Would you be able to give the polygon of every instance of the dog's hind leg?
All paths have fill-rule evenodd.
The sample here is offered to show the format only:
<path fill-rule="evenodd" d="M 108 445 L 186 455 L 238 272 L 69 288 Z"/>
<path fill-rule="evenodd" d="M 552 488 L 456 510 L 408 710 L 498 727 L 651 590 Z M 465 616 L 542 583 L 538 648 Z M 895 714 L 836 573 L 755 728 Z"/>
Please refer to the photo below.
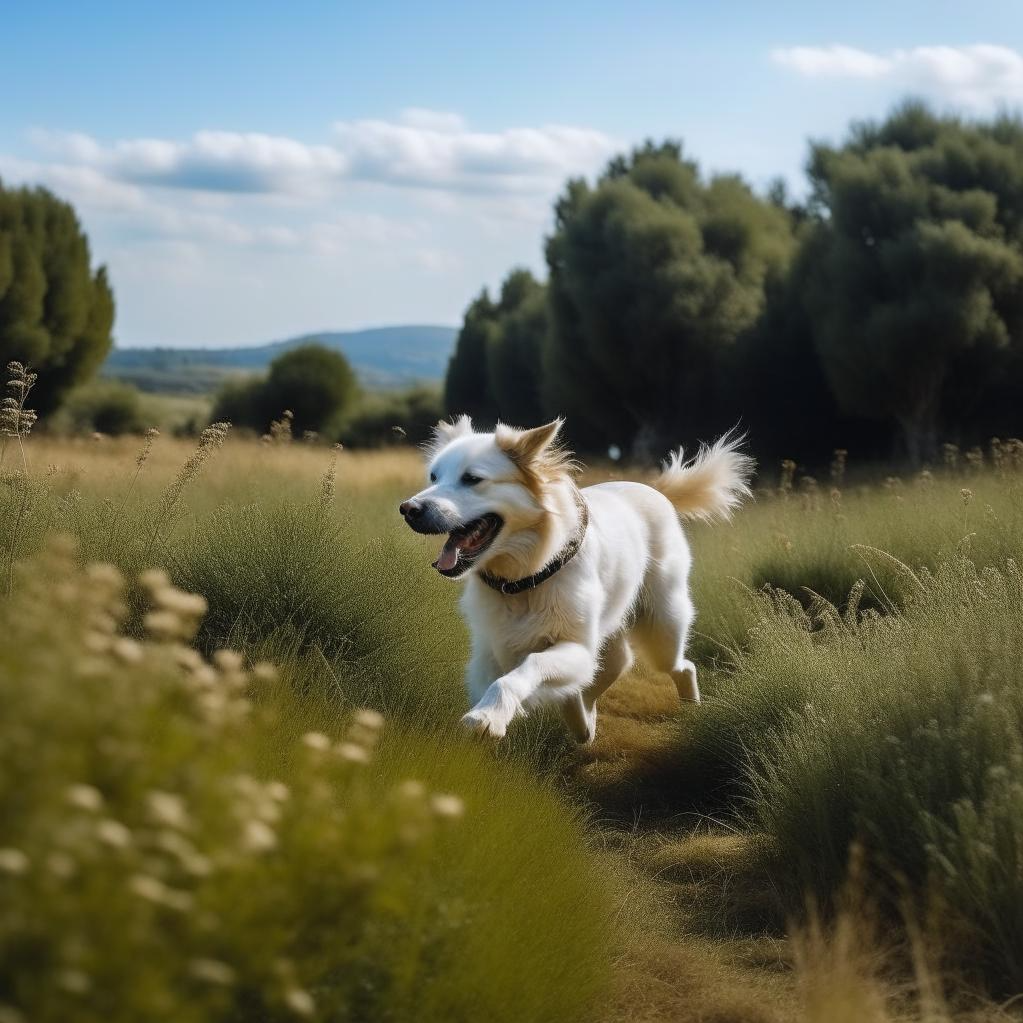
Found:
<path fill-rule="evenodd" d="M 596 725 L 596 708 L 587 708 L 582 695 L 578 693 L 573 693 L 560 703 L 560 709 L 569 731 L 575 740 L 581 744 L 586 744 L 594 740 Z"/>
<path fill-rule="evenodd" d="M 634 627 L 633 634 L 649 657 L 654 668 L 670 675 L 682 702 L 700 703 L 700 695 L 695 664 L 684 655 L 690 627 L 695 614 L 686 583 L 661 578 L 648 587 L 648 609 Z"/>
<path fill-rule="evenodd" d="M 595 738 L 597 721 L 597 700 L 621 675 L 628 671 L 633 661 L 632 651 L 624 634 L 619 633 L 606 642 L 601 654 L 600 665 L 592 681 L 582 692 L 565 701 L 562 705 L 562 713 L 573 736 L 581 743 L 591 742 Z"/>

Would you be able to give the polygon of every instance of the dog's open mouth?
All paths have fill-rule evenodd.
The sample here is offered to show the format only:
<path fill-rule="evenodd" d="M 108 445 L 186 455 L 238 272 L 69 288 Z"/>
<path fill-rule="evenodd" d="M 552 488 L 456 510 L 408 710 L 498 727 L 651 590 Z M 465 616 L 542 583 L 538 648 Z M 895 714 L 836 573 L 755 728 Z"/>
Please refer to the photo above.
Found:
<path fill-rule="evenodd" d="M 503 525 L 503 520 L 493 512 L 487 514 L 451 531 L 443 547 L 437 560 L 433 565 L 441 574 L 450 577 L 461 576 L 485 552 L 494 541 Z"/>

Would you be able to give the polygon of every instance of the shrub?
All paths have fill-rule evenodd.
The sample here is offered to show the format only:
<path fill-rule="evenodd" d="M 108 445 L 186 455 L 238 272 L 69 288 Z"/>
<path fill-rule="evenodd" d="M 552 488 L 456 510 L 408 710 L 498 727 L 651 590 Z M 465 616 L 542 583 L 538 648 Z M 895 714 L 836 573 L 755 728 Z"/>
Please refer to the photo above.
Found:
<path fill-rule="evenodd" d="M 274 359 L 265 379 L 229 382 L 219 394 L 212 415 L 212 419 L 221 419 L 262 432 L 286 410 L 290 410 L 294 432 L 300 435 L 307 432 L 322 432 L 348 412 L 358 393 L 358 384 L 353 370 L 343 354 L 316 344 L 306 344 L 287 350 Z"/>
<path fill-rule="evenodd" d="M 1023 577 L 1015 561 L 978 571 L 965 556 L 918 573 L 877 553 L 900 578 L 899 610 L 858 612 L 855 597 L 844 614 L 822 599 L 809 610 L 778 590 L 759 597 L 760 613 L 728 684 L 691 735 L 707 761 L 740 767 L 749 797 L 745 813 L 767 837 L 790 908 L 800 911 L 808 889 L 826 904 L 841 889 L 853 841 L 864 843 L 877 896 L 892 909 L 907 892 L 920 900 L 936 893 L 947 907 L 946 928 L 966 933 L 960 967 L 980 967 L 995 990 L 1017 991 L 1023 983 L 1023 787 L 1023 691 L 1019 683 L 1023 659 Z"/>
<path fill-rule="evenodd" d="M 364 396 L 352 416 L 344 423 L 339 432 L 340 438 L 347 447 L 372 448 L 404 443 L 420 444 L 426 441 L 437 422 L 445 416 L 439 391 L 426 385 L 399 392 L 387 392 Z"/>
<path fill-rule="evenodd" d="M 285 409 L 293 411 L 295 432 L 301 434 L 307 431 L 320 432 L 345 412 L 355 399 L 358 387 L 354 372 L 344 354 L 315 344 L 308 344 L 291 349 L 273 360 L 263 390 L 262 407 L 275 417 Z"/>
<path fill-rule="evenodd" d="M 225 421 L 241 427 L 246 427 L 262 431 L 267 428 L 270 420 L 265 418 L 261 403 L 263 381 L 259 378 L 230 379 L 217 393 L 210 415 L 210 421 Z"/>
<path fill-rule="evenodd" d="M 366 711 L 339 716 L 326 701 L 297 700 L 266 665 L 245 669 L 240 655 L 222 650 L 207 662 L 186 645 L 204 602 L 172 587 L 159 571 L 142 579 L 153 608 L 142 642 L 123 636 L 123 579 L 110 565 L 76 569 L 74 550 L 61 542 L 21 569 L 15 598 L 0 605 L 0 695 L 5 709 L 0 730 L 0 1014 L 35 1021 L 292 1019 L 371 1020 L 583 1019 L 601 988 L 609 934 L 600 877 L 582 845 L 578 822 L 552 793 L 476 745 L 440 743 L 383 728 L 380 715 Z"/>
<path fill-rule="evenodd" d="M 99 380 L 74 390 L 68 397 L 60 417 L 64 419 L 71 430 L 77 433 L 95 432 L 113 436 L 129 433 L 140 433 L 148 425 L 139 392 L 130 385 L 115 380 Z"/>

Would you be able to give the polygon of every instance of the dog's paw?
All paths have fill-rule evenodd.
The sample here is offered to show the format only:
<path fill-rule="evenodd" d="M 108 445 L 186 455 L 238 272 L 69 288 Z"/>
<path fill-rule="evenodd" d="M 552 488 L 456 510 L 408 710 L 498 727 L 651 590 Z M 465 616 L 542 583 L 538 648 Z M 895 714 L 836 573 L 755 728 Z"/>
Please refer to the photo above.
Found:
<path fill-rule="evenodd" d="M 477 735 L 498 739 L 503 738 L 506 732 L 506 726 L 485 710 L 473 709 L 466 713 L 460 720 L 461 725 L 470 732 Z"/>

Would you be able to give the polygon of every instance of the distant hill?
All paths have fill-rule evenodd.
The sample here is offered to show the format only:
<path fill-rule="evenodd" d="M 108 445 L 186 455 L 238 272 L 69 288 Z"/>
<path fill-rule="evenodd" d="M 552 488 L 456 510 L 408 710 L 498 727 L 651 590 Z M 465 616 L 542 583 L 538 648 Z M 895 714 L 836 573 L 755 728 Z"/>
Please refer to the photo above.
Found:
<path fill-rule="evenodd" d="M 443 379 L 457 332 L 456 328 L 432 325 L 414 325 L 377 328 L 347 332 L 323 332 L 255 346 L 224 348 L 115 348 L 101 368 L 104 375 L 125 380 L 147 391 L 194 393 L 213 391 L 230 376 L 265 371 L 273 359 L 282 352 L 300 345 L 313 342 L 344 352 L 365 386 L 376 389 L 396 388 L 419 382 L 438 382 Z"/>

